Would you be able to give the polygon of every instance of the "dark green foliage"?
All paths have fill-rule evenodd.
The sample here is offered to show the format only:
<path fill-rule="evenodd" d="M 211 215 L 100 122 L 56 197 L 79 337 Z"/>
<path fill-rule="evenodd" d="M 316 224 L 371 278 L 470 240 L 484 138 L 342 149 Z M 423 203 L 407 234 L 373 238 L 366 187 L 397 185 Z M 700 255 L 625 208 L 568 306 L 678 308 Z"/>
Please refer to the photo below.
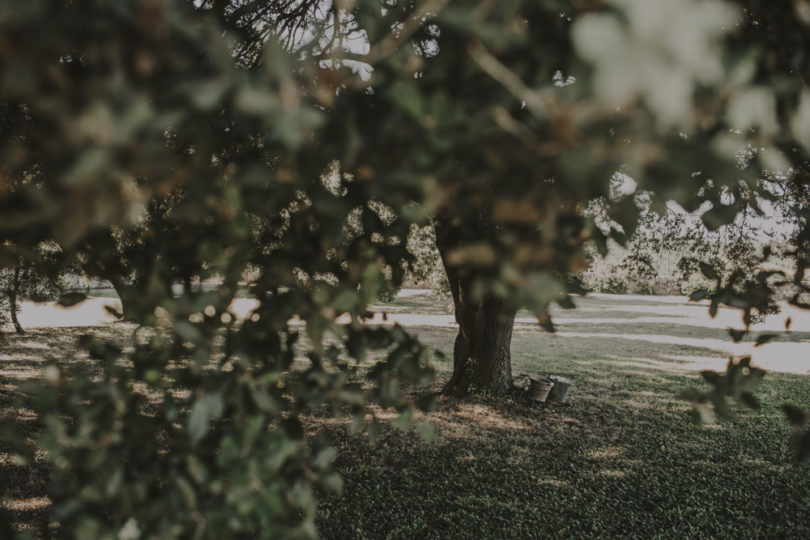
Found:
<path fill-rule="evenodd" d="M 401 287 L 415 256 L 406 247 L 411 231 L 434 222 L 457 313 L 475 315 L 478 341 L 498 350 L 497 369 L 477 375 L 477 389 L 509 388 L 509 338 L 516 309 L 527 308 L 551 331 L 550 304 L 570 305 L 568 275 L 583 270 L 588 243 L 604 253 L 609 238 L 626 245 L 642 218 L 632 197 L 613 197 L 611 179 L 620 170 L 654 193 L 653 206 L 672 198 L 689 212 L 711 202 L 702 220 L 713 231 L 772 193 L 759 179 L 785 186 L 801 182 L 807 161 L 810 100 L 801 78 L 807 73 L 806 18 L 794 9 L 680 0 L 659 13 L 639 1 L 601 4 L 547 1 L 387 3 L 359 0 L 346 13 L 319 2 L 264 2 L 124 0 L 114 2 L 38 0 L 0 6 L 0 241 L 26 256 L 49 241 L 88 275 L 112 281 L 124 301 L 124 317 L 138 324 L 127 349 L 88 338 L 66 354 L 90 354 L 87 372 L 45 368 L 45 379 L 24 393 L 44 424 L 36 444 L 46 449 L 53 476 L 54 515 L 65 537 L 245 537 L 312 536 L 316 488 L 339 491 L 329 451 L 308 451 L 299 416 L 317 407 L 366 423 L 365 397 L 357 391 L 358 363 L 375 351 L 384 358 L 369 374 L 378 388 L 373 397 L 407 424 L 414 408 L 399 386 L 430 377 L 432 354 L 401 327 L 372 329 L 363 324 L 369 303 Z M 775 289 L 764 273 L 747 273 L 710 262 L 717 287 L 709 296 L 713 312 L 721 303 L 742 309 L 746 325 L 772 307 Z M 802 203 L 791 204 L 798 225 L 788 255 L 796 262 L 791 303 L 810 307 L 803 271 L 810 265 L 810 231 Z M 727 395 L 752 405 L 753 367 L 730 364 L 726 379 L 714 379 L 718 408 Z M 458 371 L 488 362 L 471 338 L 456 360 Z M 605 231 L 581 210 L 594 199 L 604 200 Z M 255 302 L 241 321 L 232 306 L 238 294 Z M 497 501 L 473 499 L 469 506 L 503 512 Z M 345 48 L 357 41 L 367 53 Z M 641 255 L 633 265 L 650 266 Z"/>
<path fill-rule="evenodd" d="M 372 334 L 360 323 L 367 306 L 386 286 L 401 284 L 409 220 L 383 220 L 366 202 L 380 197 L 374 184 L 354 182 L 338 197 L 320 179 L 332 159 L 311 136 L 324 114 L 306 100 L 305 90 L 310 72 L 292 72 L 293 59 L 277 45 L 268 44 L 266 68 L 249 72 L 235 66 L 215 20 L 176 2 L 125 2 L 101 7 L 92 2 L 40 2 L 23 11 L 0 12 L 3 33 L 1 89 L 9 126 L 17 138 L 3 147 L 4 235 L 19 247 L 54 238 L 91 275 L 110 280 L 120 290 L 127 317 L 142 324 L 133 335 L 131 351 L 87 337 L 78 347 L 88 351 L 93 365 L 86 371 L 46 367 L 44 383 L 27 389 L 25 406 L 35 408 L 45 427 L 36 445 L 46 451 L 54 476 L 49 493 L 61 535 L 80 537 L 312 537 L 313 487 L 339 492 L 340 480 L 331 469 L 331 451 L 309 452 L 297 415 L 324 404 L 337 415 L 355 415 L 362 426 L 364 397 L 355 389 L 356 363 L 376 348 L 392 351 L 375 371 L 384 404 L 406 412 L 411 406 L 398 390 L 401 381 L 417 382 L 429 375 L 430 354 L 402 330 Z M 258 301 L 246 321 L 228 310 L 249 270 L 259 268 L 248 294 Z M 349 235 L 345 218 L 357 208 L 362 229 Z M 64 307 L 79 303 L 85 296 L 76 292 L 60 298 Z M 213 291 L 187 284 L 210 279 L 219 283 Z M 178 282 L 185 285 L 177 297 L 171 287 Z M 418 200 L 419 188 L 404 192 Z M 49 38 L 35 44 L 34 32 Z M 334 319 L 348 314 L 349 325 Z"/>
<path fill-rule="evenodd" d="M 728 362 L 725 374 L 706 370 L 700 373 L 711 388 L 706 391 L 690 389 L 681 396 L 694 404 L 692 415 L 694 421 L 698 423 L 704 422 L 711 423 L 715 422 L 715 413 L 722 418 L 728 418 L 732 416 L 732 411 L 728 402 L 729 398 L 752 409 L 760 409 L 759 401 L 754 394 L 765 374 L 763 370 L 752 365 L 750 357 L 746 356 L 736 360 L 732 358 Z"/>

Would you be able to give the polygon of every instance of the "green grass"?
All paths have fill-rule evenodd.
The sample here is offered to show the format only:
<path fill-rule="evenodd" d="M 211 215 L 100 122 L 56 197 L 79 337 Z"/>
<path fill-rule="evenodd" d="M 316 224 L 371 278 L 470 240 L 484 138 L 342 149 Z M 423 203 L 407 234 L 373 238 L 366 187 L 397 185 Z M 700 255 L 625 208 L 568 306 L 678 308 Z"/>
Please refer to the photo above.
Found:
<path fill-rule="evenodd" d="M 651 304 L 600 297 L 580 302 L 585 309 L 557 314 L 556 321 L 562 335 L 552 336 L 525 325 L 516 329 L 512 343 L 513 373 L 556 374 L 574 379 L 569 405 L 534 404 L 519 393 L 507 398 L 481 396 L 460 400 L 437 395 L 450 373 L 454 328 L 443 326 L 410 327 L 427 345 L 443 352 L 447 359 L 437 364 L 438 378 L 432 385 L 408 388 L 413 397 L 436 395 L 437 411 L 416 420 L 432 422 L 440 438 L 426 443 L 415 433 L 387 427 L 373 444 L 365 435 L 350 432 L 348 425 L 314 414 L 304 420 L 312 439 L 329 436 L 340 452 L 336 465 L 345 480 L 343 497 L 321 495 L 317 525 L 322 536 L 329 539 L 396 538 L 408 539 L 633 537 L 810 538 L 810 464 L 795 463 L 790 445 L 791 430 L 780 408 L 785 401 L 810 411 L 810 376 L 768 373 L 757 393 L 763 405 L 760 411 L 737 408 L 735 418 L 716 426 L 694 426 L 688 419 L 689 405 L 677 399 L 682 390 L 703 384 L 698 372 L 682 358 L 690 355 L 722 361 L 726 352 L 715 348 L 718 339 L 727 339 L 725 328 L 711 328 L 699 322 L 667 325 L 640 317 Z M 39 424 L 21 411 L 3 409 L 16 382 L 39 376 L 43 361 L 72 346 L 86 329 L 34 329 L 25 336 L 7 336 L 0 373 L 0 414 L 14 414 L 33 435 Z M 17 519 L 32 530 L 50 531 L 46 494 L 49 471 L 42 463 L 23 468 L 1 461 L 0 466 L 8 473 Z M 377 307 L 394 313 L 447 315 L 446 302 L 429 295 L 416 295 Z M 669 336 L 705 339 L 694 346 L 628 340 L 625 334 L 658 335 L 669 329 Z M 128 334 L 115 325 L 92 329 L 96 333 L 116 340 Z M 807 340 L 807 334 L 800 328 L 778 339 Z M 70 357 L 71 366 L 87 367 L 85 355 Z M 591 318 L 616 320 L 612 325 L 594 324 Z M 665 310 L 676 303 L 655 304 Z"/>
<path fill-rule="evenodd" d="M 736 407 L 736 418 L 714 426 L 697 426 L 688 421 L 688 405 L 677 398 L 680 391 L 703 384 L 697 371 L 684 371 L 678 361 L 632 362 L 600 354 L 596 342 L 592 356 L 548 347 L 550 337 L 528 331 L 516 333 L 513 343 L 513 372 L 555 373 L 575 380 L 570 405 L 534 404 L 519 395 L 509 398 L 477 397 L 464 400 L 438 397 L 438 410 L 425 418 L 436 426 L 440 439 L 428 444 L 413 433 L 387 428 L 375 443 L 340 426 L 318 425 L 340 448 L 339 468 L 346 482 L 343 497 L 322 497 L 318 529 L 325 538 L 545 538 L 598 537 L 651 538 L 710 537 L 731 538 L 773 537 L 810 538 L 810 464 L 795 463 L 790 445 L 791 430 L 779 406 L 786 401 L 810 410 L 810 377 L 769 373 L 757 394 L 763 405 L 759 412 Z M 428 343 L 450 354 L 453 329 L 428 327 L 413 329 Z M 428 388 L 412 388 L 414 395 L 438 392 L 439 382 Z M 440 381 L 449 376 L 449 361 L 438 366 Z"/>

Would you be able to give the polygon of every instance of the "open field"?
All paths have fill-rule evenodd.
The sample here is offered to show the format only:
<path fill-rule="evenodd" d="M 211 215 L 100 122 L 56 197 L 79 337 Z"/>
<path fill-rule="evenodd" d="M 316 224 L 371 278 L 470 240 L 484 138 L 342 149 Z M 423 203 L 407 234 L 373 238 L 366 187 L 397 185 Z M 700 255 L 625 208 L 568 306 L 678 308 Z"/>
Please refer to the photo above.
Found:
<path fill-rule="evenodd" d="M 579 300 L 580 309 L 555 313 L 558 335 L 542 333 L 527 314 L 520 314 L 512 342 L 513 373 L 558 374 L 575 380 L 569 405 L 534 404 L 518 393 L 506 399 L 483 396 L 460 401 L 437 395 L 449 373 L 455 329 L 445 301 L 423 291 L 404 291 L 395 302 L 375 307 L 388 313 L 388 322 L 400 322 L 448 359 L 437 361 L 438 380 L 433 385 L 408 389 L 414 396 L 435 395 L 438 410 L 424 417 L 436 427 L 438 440 L 428 443 L 413 432 L 386 428 L 375 442 L 350 431 L 346 423 L 312 414 L 305 422 L 312 439 L 328 436 L 340 451 L 337 464 L 346 481 L 343 498 L 323 496 L 319 517 L 320 534 L 328 538 L 418 538 L 675 537 L 810 537 L 810 466 L 794 463 L 789 441 L 792 432 L 779 407 L 785 401 L 810 410 L 810 318 L 804 313 L 786 312 L 768 319 L 737 345 L 728 338 L 726 327 L 741 325 L 739 312 L 723 309 L 715 320 L 707 317 L 706 308 L 679 297 L 592 296 Z M 133 327 L 109 321 L 102 307 L 110 299 L 93 299 L 70 311 L 45 305 L 26 305 L 20 319 L 30 332 L 23 336 L 6 334 L 0 348 L 0 402 L 7 400 L 18 382 L 41 376 L 41 368 L 49 358 L 68 365 L 87 361 L 81 353 L 67 353 L 82 333 L 92 332 L 125 342 Z M 716 426 L 697 427 L 687 420 L 688 405 L 677 398 L 681 390 L 702 384 L 699 369 L 723 369 L 730 355 L 753 353 L 754 363 L 770 371 L 757 394 L 763 406 L 759 412 L 738 408 L 736 418 Z M 47 471 L 42 467 L 19 467 L 0 458 L 0 465 L 12 474 L 10 507 L 21 521 L 47 535 Z M 773 342 L 754 348 L 756 336 L 765 331 L 779 334 Z M 36 427 L 36 420 L 17 410 L 17 421 Z M 240 303 L 233 311 L 246 313 L 250 304 Z M 791 316 L 791 331 L 785 331 L 784 319 Z M 393 417 L 388 411 L 375 411 L 380 417 Z"/>

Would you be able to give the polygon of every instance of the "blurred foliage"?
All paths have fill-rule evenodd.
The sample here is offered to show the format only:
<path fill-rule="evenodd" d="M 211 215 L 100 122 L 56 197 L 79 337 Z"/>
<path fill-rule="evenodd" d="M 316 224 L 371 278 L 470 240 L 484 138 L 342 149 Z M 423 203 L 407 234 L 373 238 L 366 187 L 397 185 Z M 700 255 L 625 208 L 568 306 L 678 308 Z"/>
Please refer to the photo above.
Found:
<path fill-rule="evenodd" d="M 384 2 L 361 0 L 350 3 L 123 0 L 117 2 L 30 0 L 0 6 L 0 240 L 25 254 L 50 241 L 91 276 L 118 280 L 129 318 L 137 323 L 131 352 L 88 338 L 83 341 L 100 373 L 63 373 L 56 365 L 46 368 L 44 386 L 28 390 L 47 426 L 40 441 L 54 470 L 54 515 L 67 537 L 276 537 L 313 536 L 314 488 L 337 491 L 341 484 L 330 468 L 334 452 L 307 448 L 297 415 L 319 406 L 365 425 L 365 398 L 356 385 L 357 363 L 373 353 L 382 359 L 370 373 L 381 406 L 396 408 L 404 425 L 415 405 L 404 400 L 399 384 L 429 377 L 431 354 L 402 328 L 369 328 L 362 323 L 369 303 L 401 285 L 415 256 L 406 248 L 412 228 L 433 223 L 462 330 L 456 351 L 457 374 L 492 366 L 469 380 L 482 388 L 510 385 L 508 343 L 513 315 L 520 306 L 532 310 L 545 329 L 554 330 L 547 311 L 552 301 L 571 308 L 573 284 L 562 276 L 583 271 L 588 241 L 604 252 L 609 237 L 623 245 L 639 226 L 639 210 L 630 197 L 611 197 L 611 178 L 619 170 L 652 194 L 653 209 L 673 199 L 689 212 L 709 203 L 702 221 L 712 230 L 730 222 L 757 198 L 777 198 L 759 180 L 780 177 L 784 186 L 805 182 L 809 145 L 807 1 L 799 0 L 772 10 L 768 3 L 672 0 L 664 8 L 642 0 L 574 3 L 558 0 Z M 770 305 L 774 290 L 761 272 L 750 282 L 734 271 L 726 280 L 707 264 L 701 271 L 719 284 L 709 299 L 740 308 L 748 317 Z M 810 261 L 810 235 L 804 202 L 792 202 L 798 226 L 789 255 L 795 262 L 793 305 L 810 308 L 803 276 Z M 581 212 L 586 202 L 602 198 L 611 224 L 606 232 Z M 257 304 L 245 321 L 238 320 L 230 305 L 242 288 Z M 737 377 L 720 389 L 738 397 Z M 193 281 L 217 283 L 213 290 L 192 286 Z"/>
<path fill-rule="evenodd" d="M 760 409 L 759 400 L 755 397 L 754 392 L 765 374 L 764 371 L 751 365 L 751 357 L 747 356 L 739 359 L 730 359 L 725 373 L 708 370 L 700 372 L 704 379 L 712 388 L 708 391 L 690 390 L 684 393 L 684 398 L 696 403 L 693 413 L 693 418 L 696 422 L 714 423 L 716 414 L 722 417 L 730 417 L 732 413 L 727 400 L 731 398 L 738 403 L 754 409 Z"/>

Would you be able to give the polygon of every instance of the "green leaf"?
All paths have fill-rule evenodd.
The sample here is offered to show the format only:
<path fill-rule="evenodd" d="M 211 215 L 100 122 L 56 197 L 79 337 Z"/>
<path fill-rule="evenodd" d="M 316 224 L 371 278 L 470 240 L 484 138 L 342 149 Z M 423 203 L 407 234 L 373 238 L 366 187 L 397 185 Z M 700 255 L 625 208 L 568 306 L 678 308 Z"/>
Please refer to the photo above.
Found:
<path fill-rule="evenodd" d="M 207 471 L 205 466 L 202 461 L 193 454 L 188 454 L 186 458 L 186 470 L 191 478 L 199 485 L 203 485 L 207 478 Z"/>
<path fill-rule="evenodd" d="M 810 152 L 810 90 L 804 90 L 802 93 L 799 106 L 791 120 L 791 128 L 794 138 L 803 146 L 806 151 Z"/>
<path fill-rule="evenodd" d="M 329 467 L 334 461 L 338 454 L 337 450 L 332 447 L 326 447 L 318 452 L 312 461 L 312 465 L 317 469 L 325 469 Z"/>
<path fill-rule="evenodd" d="M 419 397 L 415 400 L 415 404 L 420 411 L 427 412 L 433 412 L 437 409 L 438 405 L 436 400 L 434 396 L 428 395 L 424 395 Z"/>
<path fill-rule="evenodd" d="M 699 301 L 704 299 L 708 297 L 710 293 L 708 289 L 702 288 L 691 293 L 689 297 L 690 301 Z"/>
<path fill-rule="evenodd" d="M 211 418 L 218 418 L 222 413 L 224 409 L 224 402 L 221 395 L 217 394 L 204 394 L 202 398 L 197 399 L 187 420 L 186 426 L 188 431 L 189 436 L 193 442 L 198 442 L 205 436 L 208 427 L 208 423 Z"/>
<path fill-rule="evenodd" d="M 765 333 L 759 335 L 756 340 L 755 345 L 757 347 L 767 343 L 778 336 L 777 334 L 769 333 Z"/>
<path fill-rule="evenodd" d="M 705 393 L 695 388 L 689 388 L 679 393 L 679 398 L 687 401 L 696 403 L 701 401 L 705 399 Z"/>
<path fill-rule="evenodd" d="M 141 530 L 139 529 L 137 520 L 133 517 L 130 517 L 125 523 L 118 533 L 118 540 L 138 540 L 141 536 Z"/>
<path fill-rule="evenodd" d="M 369 440 L 369 441 L 373 443 L 377 441 L 381 434 L 381 427 L 379 422 L 376 418 L 372 418 L 372 419 L 367 425 L 366 430 Z"/>
<path fill-rule="evenodd" d="M 185 478 L 181 476 L 177 476 L 175 479 L 175 483 L 188 509 L 195 509 L 197 506 L 197 495 L 191 483 Z"/>
<path fill-rule="evenodd" d="M 190 85 L 187 89 L 187 93 L 194 105 L 200 109 L 205 110 L 213 109 L 220 106 L 220 101 L 227 88 L 226 84 L 221 80 L 215 80 L 197 84 Z"/>
<path fill-rule="evenodd" d="M 729 334 L 732 338 L 735 343 L 737 343 L 741 341 L 747 332 L 746 330 L 739 330 L 731 328 L 728 328 L 728 332 Z"/>
<path fill-rule="evenodd" d="M 327 491 L 339 495 L 341 495 L 343 491 L 344 482 L 342 477 L 338 473 L 334 472 L 326 475 L 320 479 L 320 485 Z"/>
<path fill-rule="evenodd" d="M 761 407 L 759 400 L 750 392 L 747 391 L 740 394 L 740 400 L 752 409 L 759 410 Z"/>
<path fill-rule="evenodd" d="M 117 466 L 108 479 L 105 488 L 105 492 L 107 496 L 113 496 L 117 495 L 121 487 L 123 478 L 123 469 Z"/>
<path fill-rule="evenodd" d="M 174 322 L 174 329 L 178 336 L 186 340 L 193 342 L 199 341 L 202 337 L 202 333 L 196 325 L 188 321 L 182 320 Z"/>
<path fill-rule="evenodd" d="M 596 89 L 600 98 L 606 103 L 613 105 L 623 102 L 635 91 L 637 78 L 630 70 L 629 62 L 619 62 L 614 60 L 628 55 L 628 45 L 625 32 L 616 17 L 608 14 L 588 14 L 579 18 L 575 23 L 572 30 L 572 34 L 574 45 L 580 56 L 596 65 L 598 69 L 598 83 Z"/>
<path fill-rule="evenodd" d="M 389 422 L 394 427 L 401 430 L 405 430 L 410 429 L 413 423 L 412 418 L 413 414 L 411 409 L 407 409 L 394 419 Z"/>
<path fill-rule="evenodd" d="M 92 183 L 98 175 L 111 168 L 110 159 L 110 152 L 105 148 L 94 147 L 80 154 L 75 165 L 63 179 L 63 183 L 71 188 L 77 188 Z"/>
<path fill-rule="evenodd" d="M 720 277 L 714 268 L 710 265 L 700 260 L 699 266 L 702 273 L 708 278 L 719 282 Z"/>
<path fill-rule="evenodd" d="M 414 84 L 401 81 L 398 81 L 392 85 L 390 92 L 392 101 L 411 116 L 418 120 L 422 118 L 423 108 L 422 95 Z"/>
<path fill-rule="evenodd" d="M 267 89 L 262 89 L 246 86 L 239 90 L 234 100 L 236 109 L 245 113 L 257 115 L 266 115 L 276 112 L 279 106 L 279 100 L 277 95 Z"/>
<path fill-rule="evenodd" d="M 776 118 L 776 104 L 773 92 L 769 88 L 759 87 L 745 90 L 733 96 L 728 107 L 727 119 L 732 128 L 744 129 L 754 127 L 758 128 L 765 135 L 774 135 L 778 130 L 778 124 Z"/>
<path fill-rule="evenodd" d="M 99 538 L 101 527 L 99 521 L 89 516 L 82 518 L 78 525 L 76 525 L 74 529 L 77 538 Z"/>
<path fill-rule="evenodd" d="M 708 404 L 702 403 L 697 403 L 694 407 L 692 415 L 692 420 L 698 424 L 714 424 L 717 420 L 717 414 Z"/>

